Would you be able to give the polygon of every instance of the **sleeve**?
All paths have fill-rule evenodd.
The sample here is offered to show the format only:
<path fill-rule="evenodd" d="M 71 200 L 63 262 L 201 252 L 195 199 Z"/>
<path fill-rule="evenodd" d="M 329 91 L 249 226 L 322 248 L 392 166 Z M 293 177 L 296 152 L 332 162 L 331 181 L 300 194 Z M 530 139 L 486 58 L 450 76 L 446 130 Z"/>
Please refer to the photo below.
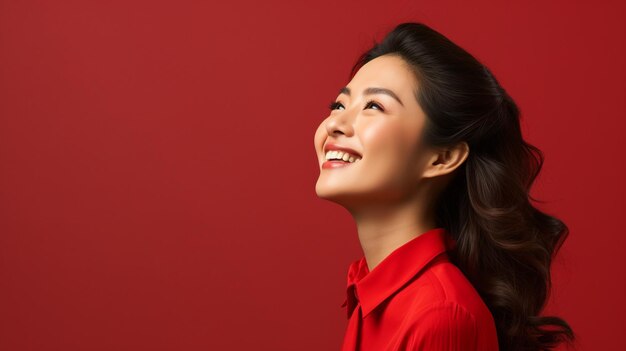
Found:
<path fill-rule="evenodd" d="M 428 307 L 419 313 L 414 320 L 415 321 L 409 329 L 406 342 L 407 346 L 406 350 L 417 351 L 477 351 L 480 349 L 478 343 L 478 326 L 476 320 L 472 314 L 464 308 L 458 304 L 453 302 L 442 302 Z"/>

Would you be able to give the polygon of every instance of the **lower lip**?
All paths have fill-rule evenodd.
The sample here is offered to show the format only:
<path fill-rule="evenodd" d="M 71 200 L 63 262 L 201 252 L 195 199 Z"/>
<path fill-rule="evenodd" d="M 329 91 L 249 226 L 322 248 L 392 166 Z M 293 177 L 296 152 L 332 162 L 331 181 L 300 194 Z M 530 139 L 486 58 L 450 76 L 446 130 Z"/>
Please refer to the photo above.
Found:
<path fill-rule="evenodd" d="M 354 163 L 339 161 L 327 161 L 322 164 L 322 169 L 342 168 L 353 164 Z"/>

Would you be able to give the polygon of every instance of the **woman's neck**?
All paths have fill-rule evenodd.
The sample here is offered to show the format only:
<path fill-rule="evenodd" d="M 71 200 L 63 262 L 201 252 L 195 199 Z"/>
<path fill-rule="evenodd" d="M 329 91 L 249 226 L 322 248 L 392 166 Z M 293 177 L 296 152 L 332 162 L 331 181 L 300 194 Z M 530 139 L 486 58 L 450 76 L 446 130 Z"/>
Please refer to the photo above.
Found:
<path fill-rule="evenodd" d="M 427 210 L 421 205 L 426 202 L 413 199 L 409 201 L 393 204 L 386 204 L 365 208 L 361 207 L 356 211 L 351 211 L 356 223 L 360 242 L 369 270 L 372 270 L 392 252 L 399 247 L 429 230 L 436 227 L 434 212 Z"/>

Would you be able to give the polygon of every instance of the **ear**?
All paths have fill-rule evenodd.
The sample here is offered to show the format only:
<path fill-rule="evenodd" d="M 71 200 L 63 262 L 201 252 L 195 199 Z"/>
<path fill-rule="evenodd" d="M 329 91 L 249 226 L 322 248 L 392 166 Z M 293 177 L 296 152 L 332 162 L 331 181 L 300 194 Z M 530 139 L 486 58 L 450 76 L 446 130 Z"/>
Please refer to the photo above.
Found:
<path fill-rule="evenodd" d="M 469 147 L 466 142 L 462 141 L 451 147 L 438 149 L 433 152 L 423 170 L 422 178 L 431 178 L 451 173 L 461 165 L 467 158 L 469 154 Z"/>

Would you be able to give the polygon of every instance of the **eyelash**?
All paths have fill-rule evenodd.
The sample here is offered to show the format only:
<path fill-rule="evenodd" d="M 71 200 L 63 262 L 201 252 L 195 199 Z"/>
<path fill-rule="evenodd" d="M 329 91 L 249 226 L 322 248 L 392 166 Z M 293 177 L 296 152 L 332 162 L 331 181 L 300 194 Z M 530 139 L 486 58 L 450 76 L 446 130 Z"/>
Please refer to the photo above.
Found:
<path fill-rule="evenodd" d="M 380 111 L 384 111 L 384 110 L 381 105 L 372 100 L 370 100 L 366 102 L 365 106 L 366 108 L 371 105 L 375 105 Z M 340 102 L 334 101 L 329 104 L 329 108 L 331 111 L 337 109 L 338 107 L 343 106 Z"/>

